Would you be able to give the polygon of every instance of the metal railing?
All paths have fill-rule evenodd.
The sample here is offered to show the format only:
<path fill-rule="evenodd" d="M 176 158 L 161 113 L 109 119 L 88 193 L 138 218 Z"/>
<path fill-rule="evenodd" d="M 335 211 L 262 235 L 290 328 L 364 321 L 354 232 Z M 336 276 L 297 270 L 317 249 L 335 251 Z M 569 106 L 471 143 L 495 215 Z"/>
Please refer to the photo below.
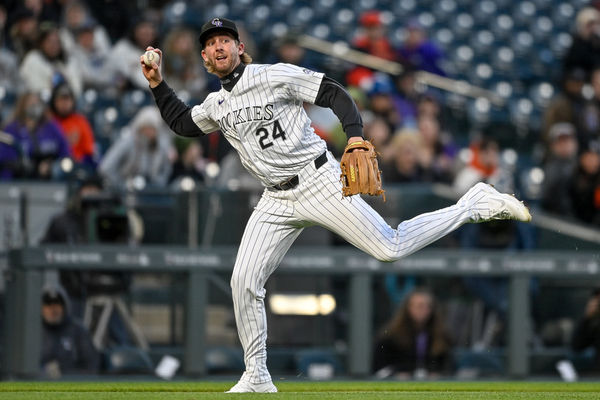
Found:
<path fill-rule="evenodd" d="M 371 359 L 373 296 L 371 283 L 374 275 L 386 273 L 439 276 L 459 276 L 470 275 L 507 277 L 509 284 L 507 370 L 510 377 L 526 377 L 530 371 L 528 343 L 530 308 L 528 292 L 530 276 L 598 279 L 600 275 L 600 252 L 529 252 L 517 253 L 426 250 L 392 263 L 382 263 L 357 250 L 310 247 L 296 247 L 284 258 L 276 274 L 333 274 L 349 276 L 350 318 L 348 328 L 349 347 L 346 371 L 353 376 L 364 376 L 370 373 Z M 209 274 L 218 271 L 230 271 L 233 267 L 236 247 L 216 247 L 200 251 L 178 246 L 168 247 L 70 246 L 48 246 L 10 251 L 7 285 L 4 368 L 4 375 L 31 377 L 38 373 L 40 344 L 40 296 L 43 272 L 50 269 L 114 269 L 138 272 L 184 272 L 187 276 L 187 285 L 184 351 L 184 372 L 188 375 L 202 375 L 206 373 L 205 356 L 205 313 L 210 285 Z"/>

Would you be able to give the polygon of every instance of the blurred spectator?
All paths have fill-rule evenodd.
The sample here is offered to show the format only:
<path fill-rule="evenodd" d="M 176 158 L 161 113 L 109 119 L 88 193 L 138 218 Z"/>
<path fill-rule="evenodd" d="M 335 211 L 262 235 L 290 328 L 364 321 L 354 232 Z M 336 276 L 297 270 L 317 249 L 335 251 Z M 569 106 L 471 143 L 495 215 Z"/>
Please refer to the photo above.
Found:
<path fill-rule="evenodd" d="M 81 71 L 81 76 L 83 89 L 91 88 L 110 94 L 118 89 L 118 85 L 115 81 L 115 69 L 113 65 L 109 64 L 110 48 L 106 50 L 100 47 L 96 47 L 95 34 L 95 23 L 90 21 L 78 28 L 73 32 L 75 41 L 71 48 L 69 54 L 79 71 Z"/>
<path fill-rule="evenodd" d="M 53 116 L 61 127 L 68 142 L 70 147 L 71 153 L 75 162 L 87 166 L 92 169 L 96 167 L 94 135 L 90 124 L 86 117 L 76 111 L 76 100 L 74 94 L 66 82 L 56 86 L 53 91 L 50 101 L 50 106 Z"/>
<path fill-rule="evenodd" d="M 148 46 L 158 47 L 158 38 L 155 23 L 148 19 L 139 19 L 133 26 L 130 33 L 116 42 L 112 50 L 108 63 L 115 68 L 120 77 L 125 80 L 124 84 L 126 89 L 130 85 L 133 87 L 147 90 L 148 86 L 148 82 L 140 72 L 140 57 L 145 51 Z"/>
<path fill-rule="evenodd" d="M 392 156 L 390 150 L 390 142 L 392 138 L 392 132 L 388 123 L 383 118 L 377 117 L 364 124 L 364 135 L 365 139 L 370 140 L 379 154 L 381 161 L 385 163 Z"/>
<path fill-rule="evenodd" d="M 40 25 L 39 35 L 36 48 L 28 52 L 20 65 L 19 74 L 25 86 L 28 90 L 35 91 L 49 95 L 53 86 L 65 81 L 69 83 L 78 97 L 81 93 L 82 89 L 82 82 L 81 73 L 73 59 L 69 58 L 63 49 L 60 40 L 57 27 L 49 22 Z"/>
<path fill-rule="evenodd" d="M 64 18 L 65 24 L 60 30 L 60 37 L 66 52 L 74 61 L 81 73 L 83 89 L 93 88 L 105 91 L 115 86 L 114 76 L 115 72 L 115 67 L 109 64 L 109 60 L 112 46 L 105 29 L 96 22 L 82 3 L 75 2 L 66 6 Z"/>
<path fill-rule="evenodd" d="M 425 115 L 418 119 L 418 131 L 420 139 L 419 161 L 424 170 L 429 171 L 431 181 L 438 182 L 451 183 L 454 177 L 453 175 L 454 159 L 457 151 L 451 142 L 451 138 L 441 132 L 439 120 Z"/>
<path fill-rule="evenodd" d="M 493 139 L 485 137 L 484 138 L 475 140 L 470 146 L 469 151 L 469 160 L 465 166 L 458 172 L 453 184 L 457 194 L 462 195 L 477 182 L 486 182 L 494 185 L 502 192 L 513 192 L 514 188 L 510 172 L 503 168 L 500 162 L 500 151 L 498 143 Z"/>
<path fill-rule="evenodd" d="M 382 167 L 382 177 L 385 182 L 390 183 L 414 183 L 427 181 L 426 174 L 419 162 L 419 157 L 420 139 L 417 131 L 406 129 L 395 134 L 392 139 L 390 145 L 387 162 Z"/>
<path fill-rule="evenodd" d="M 439 120 L 441 116 L 441 106 L 438 100 L 433 94 L 429 93 L 424 93 L 418 97 L 417 104 L 417 114 L 419 118 L 426 117 L 435 119 Z"/>
<path fill-rule="evenodd" d="M 119 199 L 103 191 L 102 181 L 95 175 L 82 177 L 76 184 L 64 211 L 53 216 L 41 240 L 41 244 L 66 244 L 74 246 L 89 243 L 115 243 L 124 244 L 128 242 L 133 235 L 129 216 L 119 210 Z M 66 290 L 69 297 L 71 309 L 71 315 L 83 320 L 87 301 L 91 296 L 102 295 L 125 295 L 129 289 L 131 278 L 131 273 L 120 271 L 84 270 L 69 270 L 61 269 L 59 276 L 61 284 Z M 108 332 L 110 341 L 118 345 L 130 344 L 130 340 L 123 322 L 116 313 L 112 313 L 108 325 Z"/>
<path fill-rule="evenodd" d="M 0 87 L 2 87 L 9 91 L 15 92 L 17 88 L 18 66 L 17 56 L 8 48 L 5 35 L 5 31 L 7 24 L 7 12 L 4 6 L 0 5 Z M 1 123 L 1 114 L 0 116 L 0 125 Z"/>
<path fill-rule="evenodd" d="M 571 179 L 570 195 L 574 213 L 579 220 L 585 223 L 600 226 L 600 150 L 596 142 L 593 145 L 585 149 L 580 153 L 577 167 Z"/>
<path fill-rule="evenodd" d="M 8 46 L 16 55 L 19 62 L 21 62 L 27 53 L 35 48 L 38 35 L 38 22 L 33 12 L 29 9 L 25 7 L 18 7 L 12 12 L 8 14 L 8 24 L 9 34 L 7 39 Z"/>
<path fill-rule="evenodd" d="M 468 151 L 470 161 L 458 172 L 454 180 L 453 185 L 457 195 L 462 195 L 471 187 L 478 182 L 484 182 L 494 185 L 499 192 L 510 193 L 515 193 L 513 172 L 506 165 L 501 162 L 500 148 L 496 140 L 486 137 L 473 141 Z M 505 249 L 511 247 L 526 246 L 522 243 L 531 243 L 523 237 L 527 232 L 521 233 L 515 221 L 492 221 L 485 224 L 469 224 L 458 231 L 460 238 L 461 246 L 466 249 L 481 248 Z M 496 296 L 496 303 L 502 302 L 501 296 Z M 486 279 L 473 278 L 478 282 Z M 490 296 L 495 291 L 488 290 Z M 499 306 L 495 308 L 503 308 Z"/>
<path fill-rule="evenodd" d="M 444 55 L 441 49 L 436 43 L 429 39 L 423 26 L 416 20 L 416 19 L 410 21 L 407 26 L 407 35 L 405 40 L 399 49 L 400 60 L 416 69 L 421 70 L 443 76 L 446 75 L 443 69 L 443 65 Z"/>
<path fill-rule="evenodd" d="M 106 27 L 111 42 L 114 43 L 127 34 L 132 24 L 132 21 L 136 14 L 143 11 L 137 10 L 137 2 L 124 1 L 120 0 L 85 0 L 85 3 L 89 10 L 90 15 L 94 16 L 100 25 Z"/>
<path fill-rule="evenodd" d="M 148 106 L 142 108 L 134 118 L 130 125 L 124 129 L 120 137 L 108 150 L 100 164 L 99 171 L 110 186 L 116 188 L 124 188 L 140 179 L 142 187 L 147 185 L 161 187 L 165 187 L 171 174 L 172 168 L 171 159 L 172 153 L 171 138 L 156 106 Z"/>
<path fill-rule="evenodd" d="M 541 205 L 545 210 L 565 217 L 573 214 L 573 210 L 569 193 L 569 188 L 574 169 L 577 164 L 577 152 L 578 148 L 576 136 L 575 128 L 572 124 L 565 122 L 555 124 L 551 127 L 549 133 L 550 147 L 549 152 L 544 163 L 544 178 L 541 197 Z"/>
<path fill-rule="evenodd" d="M 24 178 L 47 179 L 51 178 L 53 174 L 53 164 L 58 159 L 70 156 L 69 146 L 59 125 L 47 117 L 46 106 L 38 94 L 30 92 L 24 92 L 17 100 L 12 120 L 5 128 L 0 140 L 0 179 Z"/>
<path fill-rule="evenodd" d="M 79 1 L 70 1 L 64 9 L 62 25 L 59 32 L 61 41 L 66 52 L 71 54 L 75 45 L 78 41 L 76 36 L 83 30 L 89 30 L 91 37 L 91 44 L 89 47 L 94 49 L 99 54 L 106 55 L 110 52 L 112 45 L 105 28 L 97 23 L 84 4 Z"/>
<path fill-rule="evenodd" d="M 372 85 L 367 92 L 369 99 L 369 110 L 377 117 L 383 118 L 390 126 L 393 131 L 403 126 L 402 116 L 398 112 L 394 105 L 394 89 L 392 83 L 386 75 L 376 74 L 375 73 Z"/>
<path fill-rule="evenodd" d="M 271 50 L 272 58 L 269 62 L 270 64 L 281 63 L 289 63 L 313 70 L 317 69 L 306 60 L 306 50 L 298 44 L 298 35 L 288 34 L 283 37 L 276 42 L 275 43 L 274 49 Z"/>
<path fill-rule="evenodd" d="M 93 345 L 88 331 L 77 321 L 71 317 L 68 299 L 62 288 L 58 287 L 46 287 L 42 293 L 42 305 L 41 309 L 42 323 L 41 365 L 43 374 L 48 378 L 57 379 L 63 375 L 76 374 L 94 374 L 99 371 L 100 363 L 100 357 Z"/>
<path fill-rule="evenodd" d="M 428 291 L 423 289 L 417 289 L 410 293 L 401 305 L 394 316 L 383 329 L 376 339 L 373 361 L 373 368 L 377 377 L 382 378 L 391 377 L 403 379 L 421 379 L 438 377 L 448 371 L 451 347 L 451 342 L 445 325 L 435 302 L 434 296 Z"/>
<path fill-rule="evenodd" d="M 361 31 L 352 42 L 353 47 L 359 50 L 370 54 L 379 57 L 389 60 L 396 60 L 397 56 L 395 50 L 390 42 L 386 33 L 386 29 L 381 18 L 381 12 L 372 10 L 364 12 L 361 16 L 359 20 Z"/>
<path fill-rule="evenodd" d="M 561 86 L 561 90 L 558 95 L 553 98 L 544 112 L 542 134 L 547 148 L 550 142 L 548 135 L 550 128 L 555 124 L 561 122 L 567 122 L 574 125 L 579 135 L 581 113 L 584 107 L 584 99 L 581 92 L 586 81 L 586 75 L 584 69 L 577 68 L 566 71 L 562 78 Z"/>
<path fill-rule="evenodd" d="M 175 140 L 175 145 L 177 149 L 177 158 L 174 163 L 172 172 L 168 182 L 177 181 L 184 177 L 192 178 L 197 184 L 203 182 L 204 182 L 204 172 L 206 168 L 207 160 L 204 159 L 202 155 L 202 147 L 199 141 L 187 138 L 183 138 L 177 137 Z"/>
<path fill-rule="evenodd" d="M 590 100 L 586 102 L 581 113 L 579 131 L 577 132 L 577 136 L 581 148 L 587 147 L 591 141 L 600 141 L 600 65 L 592 70 L 590 81 L 593 92 L 593 96 Z"/>
<path fill-rule="evenodd" d="M 167 34 L 163 45 L 164 61 L 162 64 L 162 71 L 169 84 L 176 92 L 187 91 L 192 98 L 201 99 L 205 98 L 207 81 L 205 70 L 200 58 L 197 56 L 198 52 L 196 48 L 197 35 L 194 31 L 184 28 L 175 28 Z"/>
<path fill-rule="evenodd" d="M 572 336 L 572 341 L 571 345 L 574 350 L 579 352 L 589 348 L 593 348 L 595 352 L 595 364 L 593 369 L 600 372 L 600 288 L 593 291 L 586 304 L 583 316 L 576 326 Z"/>
<path fill-rule="evenodd" d="M 399 76 L 395 77 L 395 91 L 393 94 L 393 102 L 395 110 L 398 115 L 403 127 L 417 129 L 418 107 L 419 100 L 421 97 L 421 93 L 417 91 L 415 70 L 411 68 L 406 68 Z"/>
<path fill-rule="evenodd" d="M 577 68 L 581 69 L 587 74 L 586 79 L 592 71 L 592 69 L 600 65 L 600 12 L 596 9 L 592 7 L 587 7 L 580 10 L 577 15 L 575 23 L 576 29 L 571 46 L 567 52 L 563 60 L 563 71 L 569 71 Z"/>

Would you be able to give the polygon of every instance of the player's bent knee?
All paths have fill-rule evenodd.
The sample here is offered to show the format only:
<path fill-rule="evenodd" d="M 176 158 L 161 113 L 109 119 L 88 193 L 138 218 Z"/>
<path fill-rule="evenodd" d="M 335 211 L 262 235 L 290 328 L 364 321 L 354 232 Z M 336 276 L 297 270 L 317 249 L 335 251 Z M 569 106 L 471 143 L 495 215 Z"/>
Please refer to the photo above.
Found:
<path fill-rule="evenodd" d="M 379 250 L 370 254 L 379 261 L 384 262 L 392 262 L 397 260 L 400 258 L 398 253 L 396 251 L 388 250 L 389 249 L 384 250 L 378 249 Z"/>

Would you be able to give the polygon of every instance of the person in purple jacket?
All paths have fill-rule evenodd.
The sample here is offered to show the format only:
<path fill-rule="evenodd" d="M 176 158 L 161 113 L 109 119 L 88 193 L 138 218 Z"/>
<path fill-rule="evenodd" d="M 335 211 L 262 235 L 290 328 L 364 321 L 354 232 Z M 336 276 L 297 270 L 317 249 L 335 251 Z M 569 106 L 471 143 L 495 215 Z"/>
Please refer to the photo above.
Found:
<path fill-rule="evenodd" d="M 0 131 L 0 180 L 23 179 L 50 179 L 52 175 L 52 165 L 55 160 L 70 156 L 69 146 L 59 125 L 52 121 L 47 115 L 46 106 L 38 94 L 31 92 L 24 92 L 17 100 L 13 117 L 6 127 Z"/>
<path fill-rule="evenodd" d="M 421 70 L 443 76 L 447 76 L 442 66 L 444 55 L 442 49 L 433 41 L 429 39 L 423 26 L 416 20 L 412 20 L 408 23 L 407 30 L 407 35 L 406 39 L 399 49 L 400 58 L 404 63 L 417 70 Z"/>

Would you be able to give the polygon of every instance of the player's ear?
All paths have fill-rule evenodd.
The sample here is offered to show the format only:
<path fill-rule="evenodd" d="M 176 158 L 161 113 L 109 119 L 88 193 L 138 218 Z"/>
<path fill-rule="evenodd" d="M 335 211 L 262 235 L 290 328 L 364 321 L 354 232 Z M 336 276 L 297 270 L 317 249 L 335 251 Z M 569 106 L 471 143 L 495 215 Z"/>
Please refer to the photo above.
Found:
<path fill-rule="evenodd" d="M 244 53 L 245 47 L 244 43 L 243 42 L 239 42 L 238 47 L 238 55 L 242 55 Z"/>
<path fill-rule="evenodd" d="M 204 48 L 201 52 L 201 55 L 203 59 L 206 63 L 207 60 L 207 58 Z"/>

